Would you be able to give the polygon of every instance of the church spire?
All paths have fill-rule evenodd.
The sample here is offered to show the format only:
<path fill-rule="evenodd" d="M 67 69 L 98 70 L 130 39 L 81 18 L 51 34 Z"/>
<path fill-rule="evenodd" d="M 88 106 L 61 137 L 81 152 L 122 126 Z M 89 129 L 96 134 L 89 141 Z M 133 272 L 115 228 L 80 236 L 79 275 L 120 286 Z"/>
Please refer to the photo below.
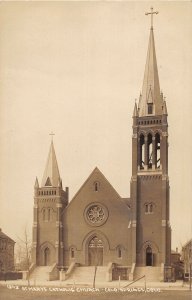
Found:
<path fill-rule="evenodd" d="M 42 182 L 42 186 L 51 186 L 56 187 L 58 186 L 58 182 L 60 182 L 60 176 L 57 161 L 55 152 L 54 148 L 53 141 L 51 141 L 51 145 L 50 148 L 46 165 L 44 173 Z"/>
<path fill-rule="evenodd" d="M 153 14 L 157 14 L 157 12 L 153 12 L 153 10 L 151 7 L 151 13 L 145 13 L 151 15 L 151 24 L 149 42 L 146 62 L 143 82 L 142 93 L 139 104 L 139 115 L 140 117 L 144 116 L 153 115 L 161 115 L 162 113 L 163 100 L 160 93 L 160 89 L 158 72 L 156 56 L 154 37 L 153 28 Z"/>

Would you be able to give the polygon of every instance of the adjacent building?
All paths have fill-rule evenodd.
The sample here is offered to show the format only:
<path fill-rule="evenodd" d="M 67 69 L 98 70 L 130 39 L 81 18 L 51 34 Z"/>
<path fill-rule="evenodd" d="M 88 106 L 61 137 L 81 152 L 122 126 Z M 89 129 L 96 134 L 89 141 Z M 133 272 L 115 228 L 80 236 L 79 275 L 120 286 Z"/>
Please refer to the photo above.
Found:
<path fill-rule="evenodd" d="M 189 278 L 190 276 L 190 271 L 191 269 L 191 273 L 192 273 L 192 239 L 191 239 L 187 242 L 186 242 L 182 248 L 182 253 L 181 258 L 184 264 L 184 276 L 185 278 Z M 192 278 L 192 274 L 191 274 L 191 275 Z"/>
<path fill-rule="evenodd" d="M 0 272 L 6 272 L 14 270 L 14 248 L 15 242 L 9 237 L 4 233 L 3 233 L 1 229 L 0 230 Z"/>

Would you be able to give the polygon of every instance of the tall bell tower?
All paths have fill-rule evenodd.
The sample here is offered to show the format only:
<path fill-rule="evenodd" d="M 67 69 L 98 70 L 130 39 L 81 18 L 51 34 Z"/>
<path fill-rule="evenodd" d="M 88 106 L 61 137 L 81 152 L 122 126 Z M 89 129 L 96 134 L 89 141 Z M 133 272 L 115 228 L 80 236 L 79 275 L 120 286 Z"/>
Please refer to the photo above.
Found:
<path fill-rule="evenodd" d="M 168 165 L 168 134 L 167 111 L 166 103 L 160 90 L 158 71 L 156 57 L 153 27 L 153 15 L 158 13 L 151 9 L 151 13 L 145 13 L 151 15 L 151 24 L 148 49 L 143 82 L 142 92 L 140 96 L 138 106 L 135 102 L 133 117 L 132 156 L 131 198 L 132 202 L 132 263 L 139 267 L 159 267 L 163 268 L 170 265 L 171 241 L 171 230 L 169 220 L 169 188 Z"/>

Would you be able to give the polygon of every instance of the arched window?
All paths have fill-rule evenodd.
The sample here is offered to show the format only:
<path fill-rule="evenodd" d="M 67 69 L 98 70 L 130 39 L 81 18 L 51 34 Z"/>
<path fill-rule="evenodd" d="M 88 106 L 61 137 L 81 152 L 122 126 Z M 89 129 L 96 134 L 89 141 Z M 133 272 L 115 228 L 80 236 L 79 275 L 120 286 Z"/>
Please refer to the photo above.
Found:
<path fill-rule="evenodd" d="M 160 134 L 158 133 L 156 133 L 155 138 L 155 166 L 156 168 L 160 168 Z"/>
<path fill-rule="evenodd" d="M 142 133 L 140 136 L 140 161 L 139 163 L 140 169 L 144 169 L 144 162 L 145 148 L 145 143 L 144 136 Z"/>
<path fill-rule="evenodd" d="M 148 137 L 148 145 L 147 143 L 148 147 L 147 151 L 148 157 L 148 168 L 151 169 L 152 167 L 152 158 L 153 154 L 152 143 L 152 136 L 149 132 Z"/>
<path fill-rule="evenodd" d="M 94 191 L 97 192 L 99 191 L 99 188 L 100 184 L 97 180 L 95 183 L 94 181 Z"/>

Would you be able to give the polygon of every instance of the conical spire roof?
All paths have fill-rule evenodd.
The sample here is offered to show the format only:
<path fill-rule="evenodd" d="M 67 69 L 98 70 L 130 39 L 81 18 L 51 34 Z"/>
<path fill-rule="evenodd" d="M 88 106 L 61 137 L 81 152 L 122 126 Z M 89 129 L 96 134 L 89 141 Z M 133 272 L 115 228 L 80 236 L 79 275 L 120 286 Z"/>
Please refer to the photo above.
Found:
<path fill-rule="evenodd" d="M 138 113 L 137 104 L 135 101 L 134 111 L 133 112 L 133 117 L 138 117 Z"/>
<path fill-rule="evenodd" d="M 163 114 L 167 115 L 168 114 L 167 111 L 166 101 L 164 99 L 163 110 Z"/>
<path fill-rule="evenodd" d="M 60 176 L 57 161 L 55 152 L 53 142 L 52 140 L 50 148 L 46 165 L 44 173 L 42 182 L 42 186 L 50 186 L 57 187 L 59 182 L 60 182 Z"/>
<path fill-rule="evenodd" d="M 154 36 L 153 31 L 153 27 L 151 27 L 150 32 L 149 43 L 148 48 L 147 57 L 143 82 L 142 93 L 139 104 L 139 116 L 147 116 L 148 114 L 148 105 L 151 104 L 153 108 L 151 113 L 149 114 L 157 115 L 161 115 L 162 111 L 163 101 L 160 93 L 160 89 L 158 72 L 156 56 L 155 47 Z"/>
<path fill-rule="evenodd" d="M 34 187 L 37 188 L 39 188 L 39 184 L 37 176 L 36 178 Z"/>

